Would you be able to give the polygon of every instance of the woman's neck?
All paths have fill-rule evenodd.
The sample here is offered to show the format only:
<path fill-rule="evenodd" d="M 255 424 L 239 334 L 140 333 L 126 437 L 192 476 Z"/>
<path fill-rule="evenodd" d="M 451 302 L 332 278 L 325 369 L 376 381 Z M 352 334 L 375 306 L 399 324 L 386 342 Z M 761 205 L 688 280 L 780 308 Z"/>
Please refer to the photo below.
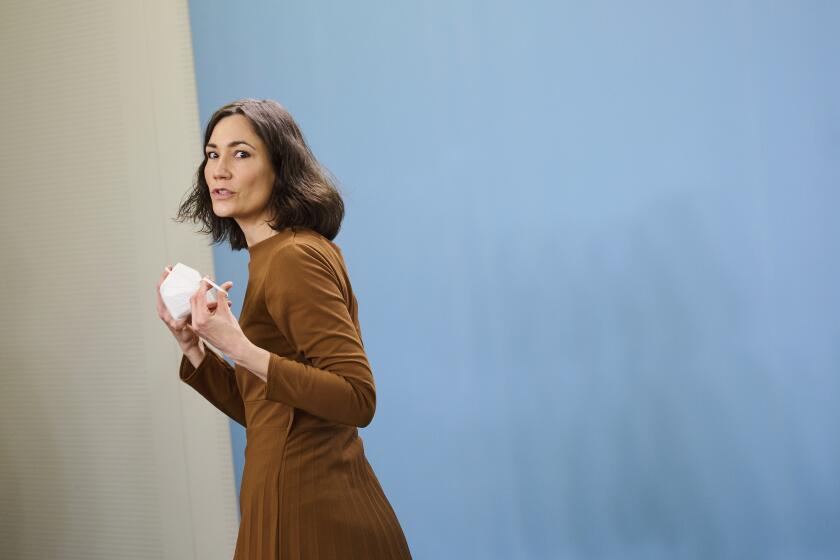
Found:
<path fill-rule="evenodd" d="M 245 237 L 248 247 L 265 240 L 277 234 L 278 232 L 272 228 L 266 220 L 262 219 L 252 223 L 238 223 Z"/>

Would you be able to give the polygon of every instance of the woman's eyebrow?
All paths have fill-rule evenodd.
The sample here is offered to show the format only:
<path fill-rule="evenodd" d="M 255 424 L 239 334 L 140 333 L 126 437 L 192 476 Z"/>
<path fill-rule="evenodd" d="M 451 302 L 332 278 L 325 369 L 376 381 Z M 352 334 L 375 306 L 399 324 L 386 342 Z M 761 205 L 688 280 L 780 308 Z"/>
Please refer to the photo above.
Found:
<path fill-rule="evenodd" d="M 228 147 L 232 147 L 239 144 L 244 144 L 256 150 L 256 148 L 243 140 L 234 140 L 227 145 Z M 217 146 L 216 145 L 212 143 L 208 143 L 206 147 L 213 148 L 217 148 Z"/>

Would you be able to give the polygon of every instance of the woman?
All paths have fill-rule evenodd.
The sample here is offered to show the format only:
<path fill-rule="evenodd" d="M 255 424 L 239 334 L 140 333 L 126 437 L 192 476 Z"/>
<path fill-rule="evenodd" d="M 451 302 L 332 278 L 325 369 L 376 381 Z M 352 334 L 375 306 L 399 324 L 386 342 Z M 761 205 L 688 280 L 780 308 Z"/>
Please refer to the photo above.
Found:
<path fill-rule="evenodd" d="M 375 412 L 375 385 L 360 333 L 357 304 L 340 249 L 333 242 L 344 214 L 343 202 L 332 180 L 317 162 L 291 115 L 275 101 L 244 99 L 222 107 L 211 117 L 205 132 L 205 158 L 197 172 L 195 188 L 179 209 L 178 220 L 201 221 L 214 242 L 227 239 L 234 250 L 246 248 L 250 255 L 248 284 L 239 321 L 232 315 L 226 295 L 219 291 L 216 304 L 206 302 L 207 282 L 191 298 L 191 317 L 174 322 L 158 296 L 158 311 L 183 350 L 180 377 L 224 413 L 246 427 L 247 442 L 240 494 L 241 520 L 234 558 L 238 560 L 277 559 L 410 559 L 409 549 L 399 522 L 365 456 L 358 428 L 369 425 Z M 234 360 L 235 368 L 203 344 L 204 340 Z"/>

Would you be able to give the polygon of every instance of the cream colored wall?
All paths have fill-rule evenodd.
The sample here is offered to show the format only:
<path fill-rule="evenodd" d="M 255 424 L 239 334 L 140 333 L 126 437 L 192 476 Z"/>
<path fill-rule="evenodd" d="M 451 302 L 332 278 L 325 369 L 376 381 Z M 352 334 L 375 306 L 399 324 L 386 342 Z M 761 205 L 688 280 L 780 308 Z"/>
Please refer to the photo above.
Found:
<path fill-rule="evenodd" d="M 200 161 L 201 147 L 187 1 L 99 2 L 4 2 L 0 28 L 0 196 L 0 267 L 3 289 L 0 341 L 2 380 L 0 400 L 0 557 L 18 559 L 231 558 L 238 524 L 227 418 L 179 380 L 177 370 L 181 354 L 155 311 L 155 285 L 164 265 L 181 261 L 212 274 L 212 253 L 207 239 L 193 232 L 198 226 L 171 221 Z"/>

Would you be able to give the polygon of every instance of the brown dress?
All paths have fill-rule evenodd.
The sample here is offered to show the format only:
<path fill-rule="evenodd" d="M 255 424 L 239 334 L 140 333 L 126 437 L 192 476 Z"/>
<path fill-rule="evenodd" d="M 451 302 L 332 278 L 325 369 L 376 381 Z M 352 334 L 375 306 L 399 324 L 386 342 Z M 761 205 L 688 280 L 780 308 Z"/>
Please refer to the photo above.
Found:
<path fill-rule="evenodd" d="M 368 461 L 357 428 L 369 425 L 375 411 L 375 385 L 361 337 L 357 303 L 339 247 L 311 229 L 288 228 L 250 247 L 249 279 L 239 323 L 246 337 L 257 346 L 271 353 L 266 383 L 239 365 L 234 368 L 208 347 L 202 363 L 195 369 L 184 355 L 180 368 L 180 377 L 224 413 L 246 427 L 247 442 L 240 494 L 241 519 L 234 560 L 361 559 L 411 559 L 403 530 Z"/>

